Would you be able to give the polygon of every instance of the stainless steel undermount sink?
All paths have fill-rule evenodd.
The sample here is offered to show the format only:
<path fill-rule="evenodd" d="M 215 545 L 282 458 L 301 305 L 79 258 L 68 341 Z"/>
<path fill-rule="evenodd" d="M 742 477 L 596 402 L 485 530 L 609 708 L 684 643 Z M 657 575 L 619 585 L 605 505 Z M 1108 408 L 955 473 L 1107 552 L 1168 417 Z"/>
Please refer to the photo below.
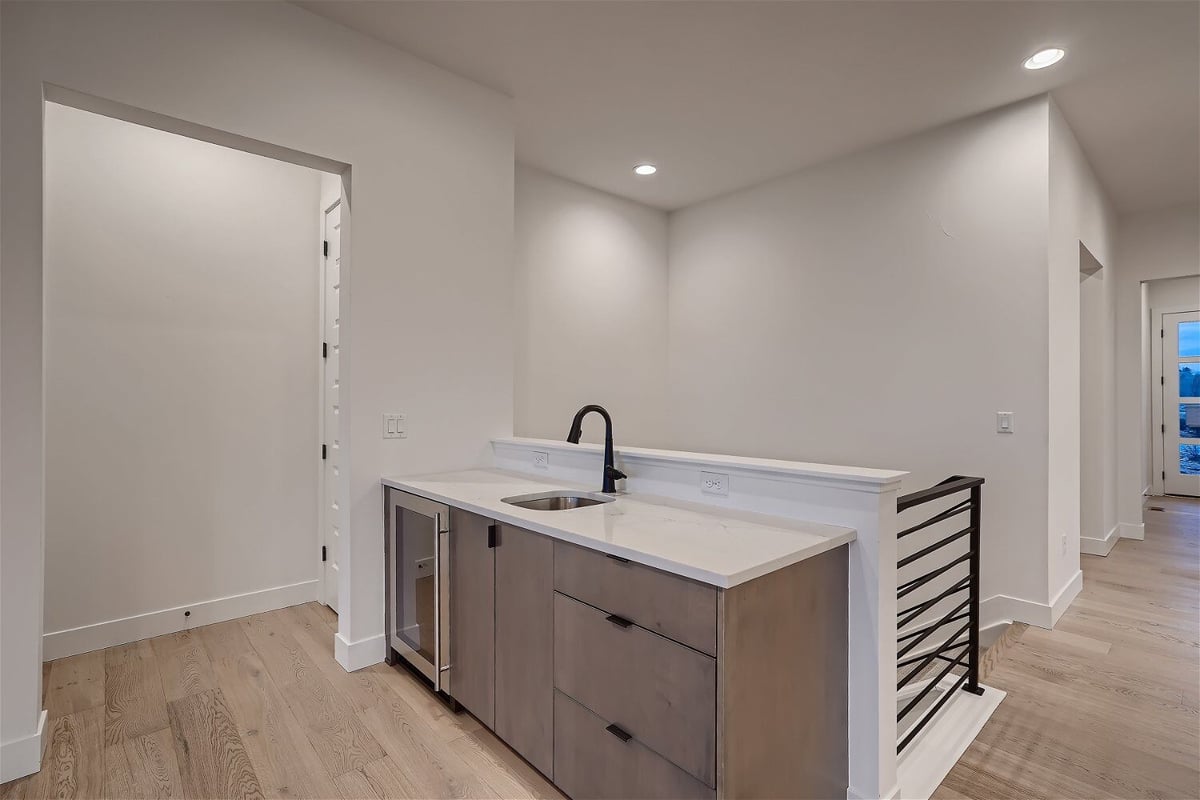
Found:
<path fill-rule="evenodd" d="M 523 508 L 542 511 L 556 511 L 573 509 L 612 502 L 615 498 L 601 494 L 566 491 L 550 491 L 539 493 L 502 498 L 502 502 Z"/>

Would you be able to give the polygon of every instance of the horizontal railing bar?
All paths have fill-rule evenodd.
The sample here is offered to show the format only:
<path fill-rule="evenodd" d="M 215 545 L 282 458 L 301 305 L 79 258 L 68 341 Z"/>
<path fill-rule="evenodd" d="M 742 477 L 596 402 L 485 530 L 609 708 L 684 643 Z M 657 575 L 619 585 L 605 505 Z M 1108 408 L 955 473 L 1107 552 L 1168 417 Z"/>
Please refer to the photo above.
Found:
<path fill-rule="evenodd" d="M 952 494 L 984 484 L 984 479 L 961 476 L 951 476 L 937 485 L 902 496 L 897 499 L 897 510 L 901 512 L 910 508 Z"/>
<path fill-rule="evenodd" d="M 969 526 L 900 560 L 898 563 L 898 568 L 902 568 L 915 561 L 972 532 L 973 528 Z"/>
<path fill-rule="evenodd" d="M 969 629 L 969 624 L 958 631 L 943 644 L 931 651 L 926 651 L 898 662 L 896 667 L 901 668 L 917 662 L 932 654 L 932 655 L 945 658 L 943 654 L 950 650 L 953 650 L 969 643 L 969 639 L 967 640 L 955 641 L 962 633 Z"/>
<path fill-rule="evenodd" d="M 935 630 L 947 624 L 953 616 L 960 613 L 971 604 L 971 599 L 969 598 L 945 615 L 936 623 L 926 628 L 924 633 L 919 636 L 899 650 L 896 657 L 900 658 L 904 656 L 913 649 L 926 638 Z"/>
<path fill-rule="evenodd" d="M 908 615 L 898 621 L 897 628 L 902 629 L 930 608 L 946 598 L 958 592 L 969 589 L 971 578 L 968 576 L 952 587 L 935 597 L 930 599 L 919 605 L 898 613 Z"/>
<path fill-rule="evenodd" d="M 930 629 L 934 629 L 959 620 L 968 618 L 970 615 L 969 611 L 964 613 L 943 622 L 939 622 L 930 628 L 921 628 L 898 636 L 898 643 L 910 638 Z"/>
<path fill-rule="evenodd" d="M 920 703 L 929 692 L 947 675 L 956 667 L 963 665 L 963 660 L 969 652 L 970 648 L 968 646 L 960 656 L 948 665 L 899 712 L 897 716 L 897 722 L 901 719 Z"/>
<path fill-rule="evenodd" d="M 920 663 L 902 679 L 898 681 L 897 688 L 898 690 L 908 683 L 918 674 L 926 668 L 936 658 L 938 654 L 946 650 L 940 649 L 931 653 L 924 654 L 916 658 Z M 970 622 L 969 622 L 949 638 L 951 642 L 970 629 Z M 965 643 L 961 643 L 948 649 L 956 649 L 957 646 L 961 646 Z M 899 669 L 902 665 L 898 663 L 897 668 Z M 916 663 L 911 660 L 907 663 Z M 969 648 L 964 653 L 969 652 Z"/>
<path fill-rule="evenodd" d="M 950 518 L 970 509 L 972 501 L 968 498 L 955 505 L 924 521 L 904 530 L 897 534 L 898 539 L 902 538 L 910 534 Z"/>
<path fill-rule="evenodd" d="M 911 580 L 899 587 L 897 591 L 897 599 L 901 598 L 934 579 L 943 574 L 962 562 L 967 561 L 974 555 L 974 551 L 971 551 L 951 562 L 929 573 Z"/>
<path fill-rule="evenodd" d="M 945 695 L 938 700 L 909 731 L 898 745 L 897 752 L 901 751 L 923 728 L 961 687 L 968 678 L 970 673 L 966 672 L 946 691 Z"/>

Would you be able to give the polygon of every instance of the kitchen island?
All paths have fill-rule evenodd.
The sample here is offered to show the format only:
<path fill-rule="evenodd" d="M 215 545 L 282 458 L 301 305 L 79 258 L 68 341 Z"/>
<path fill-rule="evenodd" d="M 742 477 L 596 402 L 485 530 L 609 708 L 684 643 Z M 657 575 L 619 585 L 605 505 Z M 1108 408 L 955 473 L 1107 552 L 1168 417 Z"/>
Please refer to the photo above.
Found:
<path fill-rule="evenodd" d="M 489 469 L 387 479 L 388 661 L 403 659 L 422 668 L 435 690 L 470 712 L 571 797 L 845 797 L 847 782 L 847 546 L 857 535 L 851 528 L 776 517 L 635 492 L 602 495 L 578 482 Z M 593 504 L 551 512 L 510 502 L 565 495 Z"/>

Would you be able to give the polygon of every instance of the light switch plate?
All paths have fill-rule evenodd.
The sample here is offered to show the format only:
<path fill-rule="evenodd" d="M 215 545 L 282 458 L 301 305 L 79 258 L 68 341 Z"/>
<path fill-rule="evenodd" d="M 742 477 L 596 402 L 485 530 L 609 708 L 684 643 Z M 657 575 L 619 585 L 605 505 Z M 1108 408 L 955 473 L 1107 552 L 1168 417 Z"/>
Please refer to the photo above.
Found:
<path fill-rule="evenodd" d="M 700 471 L 700 485 L 702 493 L 711 495 L 724 496 L 728 496 L 729 492 L 729 474 Z"/>
<path fill-rule="evenodd" d="M 385 413 L 383 416 L 383 438 L 387 439 L 396 438 L 407 438 L 406 417 L 405 413 Z"/>
<path fill-rule="evenodd" d="M 998 411 L 996 414 L 996 433 L 1009 434 L 1014 433 L 1014 412 Z"/>

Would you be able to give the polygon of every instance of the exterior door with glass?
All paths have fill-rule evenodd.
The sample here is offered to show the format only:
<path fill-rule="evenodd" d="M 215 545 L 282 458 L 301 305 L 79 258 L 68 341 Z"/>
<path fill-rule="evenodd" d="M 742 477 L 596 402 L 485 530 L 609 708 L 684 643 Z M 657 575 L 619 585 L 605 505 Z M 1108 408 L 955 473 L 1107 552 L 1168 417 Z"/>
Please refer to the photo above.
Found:
<path fill-rule="evenodd" d="M 1200 311 L 1162 314 L 1162 403 L 1163 463 L 1162 474 L 1164 494 L 1200 496 Z"/>

